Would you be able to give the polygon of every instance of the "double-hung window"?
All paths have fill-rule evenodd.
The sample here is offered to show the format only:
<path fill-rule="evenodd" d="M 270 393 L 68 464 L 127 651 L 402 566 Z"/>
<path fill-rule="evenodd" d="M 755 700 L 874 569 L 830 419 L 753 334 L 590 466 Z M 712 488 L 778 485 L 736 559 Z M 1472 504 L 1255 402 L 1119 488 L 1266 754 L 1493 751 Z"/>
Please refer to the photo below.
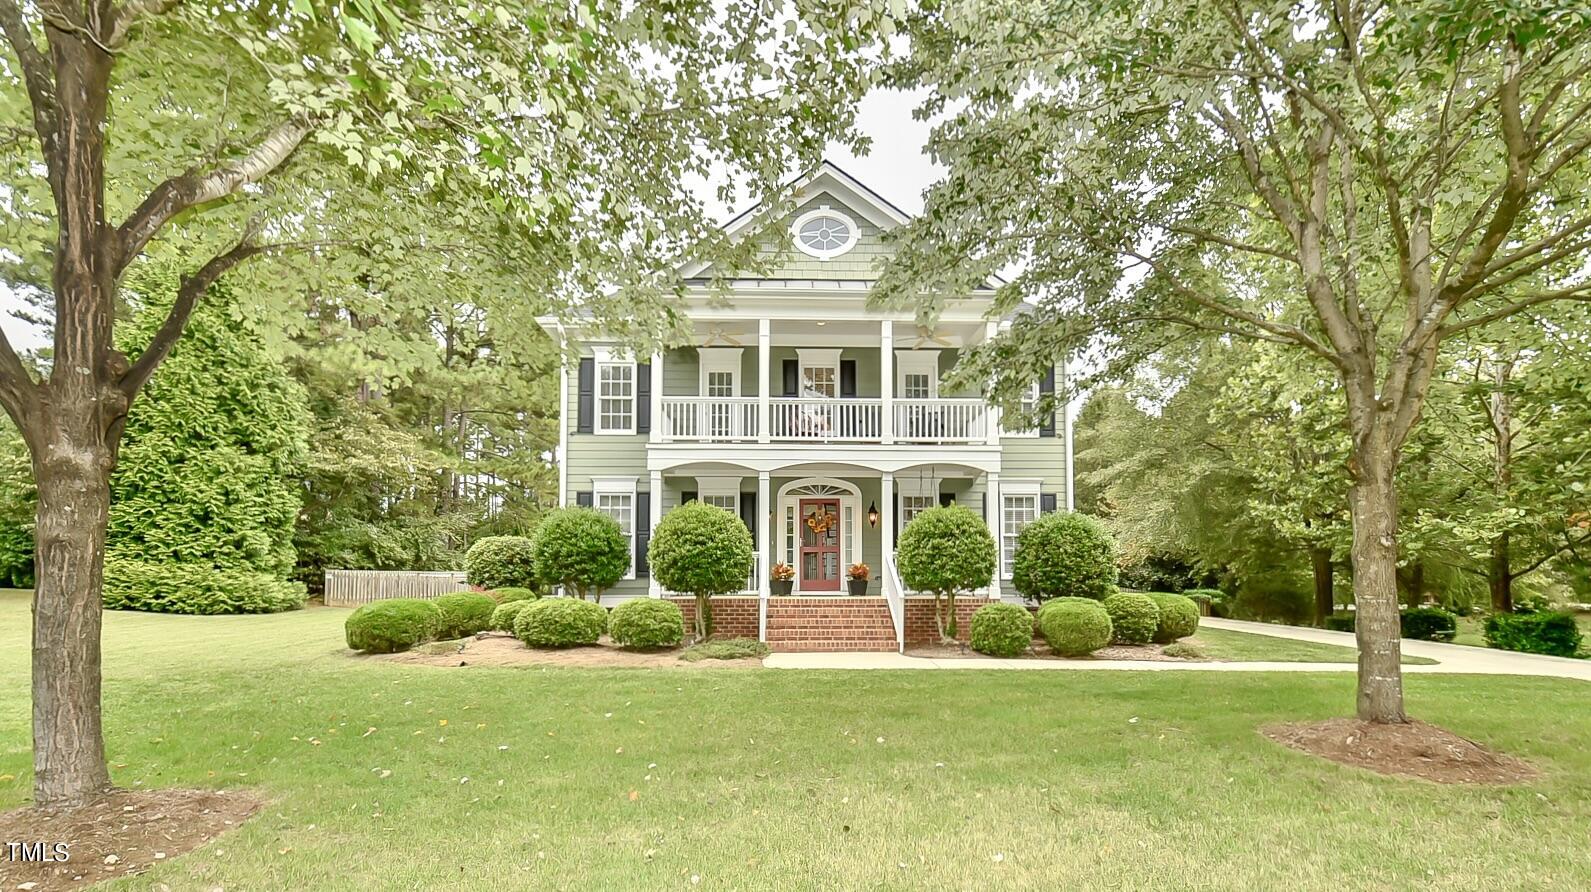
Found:
<path fill-rule="evenodd" d="M 1020 400 L 1020 409 L 1024 417 L 1033 411 L 1038 404 L 1039 396 L 1039 384 L 1031 384 Z M 1038 427 L 1024 428 L 1016 427 L 1017 420 L 1014 416 L 1011 420 L 1012 424 L 1008 425 L 1002 422 L 1002 431 L 1005 436 L 1016 437 L 1036 437 L 1040 434 Z"/>
<path fill-rule="evenodd" d="M 630 550 L 630 566 L 624 578 L 635 579 L 635 556 L 634 552 L 635 524 L 635 483 L 633 479 L 618 480 L 594 480 L 593 507 L 614 520 L 620 527 Z"/>
<path fill-rule="evenodd" d="M 1035 491 L 1001 492 L 1001 577 L 1007 579 L 1011 577 L 1018 537 L 1025 526 L 1037 518 L 1039 509 L 1039 494 Z"/>
<path fill-rule="evenodd" d="M 635 388 L 636 366 L 634 362 L 611 361 L 598 361 L 597 366 L 598 408 L 596 429 L 598 433 L 621 434 L 635 433 Z"/>

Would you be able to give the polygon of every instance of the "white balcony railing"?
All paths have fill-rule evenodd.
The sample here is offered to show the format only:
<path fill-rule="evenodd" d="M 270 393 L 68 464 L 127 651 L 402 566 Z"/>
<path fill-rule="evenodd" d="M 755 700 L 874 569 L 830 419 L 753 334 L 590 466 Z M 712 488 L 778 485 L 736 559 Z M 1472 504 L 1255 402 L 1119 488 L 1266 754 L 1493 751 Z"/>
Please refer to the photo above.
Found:
<path fill-rule="evenodd" d="M 666 397 L 662 398 L 661 438 L 666 441 L 690 440 L 719 442 L 757 439 L 758 398 L 754 397 L 691 397 Z"/>
<path fill-rule="evenodd" d="M 987 404 L 979 399 L 898 399 L 893 402 L 893 426 L 895 439 L 900 442 L 955 443 L 983 441 L 986 436 L 989 412 Z"/>
<path fill-rule="evenodd" d="M 877 441 L 881 439 L 882 401 L 877 399 L 832 399 L 772 398 L 770 402 L 770 435 L 773 440 L 836 442 Z"/>

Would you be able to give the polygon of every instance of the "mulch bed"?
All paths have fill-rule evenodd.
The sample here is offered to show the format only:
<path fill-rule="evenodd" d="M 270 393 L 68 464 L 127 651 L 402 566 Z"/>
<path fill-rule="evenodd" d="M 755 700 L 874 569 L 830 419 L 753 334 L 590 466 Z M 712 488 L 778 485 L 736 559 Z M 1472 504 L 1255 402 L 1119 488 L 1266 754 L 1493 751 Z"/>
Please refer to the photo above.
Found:
<path fill-rule="evenodd" d="M 1340 763 L 1390 775 L 1413 777 L 1446 784 L 1512 784 L 1530 781 L 1540 776 L 1534 767 L 1518 758 L 1494 752 L 1473 741 L 1424 722 L 1412 721 L 1401 724 L 1378 724 L 1350 718 L 1338 718 L 1317 722 L 1279 724 L 1262 727 L 1259 733 L 1285 746 Z"/>
<path fill-rule="evenodd" d="M 140 873 L 157 864 L 191 851 L 239 825 L 263 807 L 263 800 L 246 791 L 182 790 L 153 790 L 145 791 L 116 791 L 82 806 L 62 809 L 22 808 L 0 814 L 0 891 L 51 892 L 81 888 L 104 880 Z M 22 852 L 13 852 L 7 843 L 44 843 L 44 850 L 56 858 L 62 857 L 52 847 L 59 842 L 66 845 L 65 859 L 52 862 L 20 860 Z"/>
<path fill-rule="evenodd" d="M 1164 645 L 1157 644 L 1135 645 L 1108 645 L 1090 655 L 1082 657 L 1064 657 L 1052 652 L 1042 640 L 1036 638 L 1029 651 L 1011 659 L 1070 660 L 1080 661 L 1113 660 L 1191 662 L 1202 662 L 1163 654 Z M 925 643 L 908 646 L 904 652 L 906 656 L 940 659 L 971 658 L 988 658 L 965 645 Z"/>
<path fill-rule="evenodd" d="M 595 668 L 647 668 L 668 667 L 698 669 L 739 668 L 762 668 L 761 658 L 722 660 L 710 659 L 691 662 L 679 659 L 679 650 L 640 652 L 621 650 L 605 637 L 597 645 L 559 650 L 545 650 L 529 648 L 513 636 L 502 633 L 485 633 L 457 644 L 429 645 L 402 653 L 358 658 L 444 667 L 491 666 L 549 666 Z"/>

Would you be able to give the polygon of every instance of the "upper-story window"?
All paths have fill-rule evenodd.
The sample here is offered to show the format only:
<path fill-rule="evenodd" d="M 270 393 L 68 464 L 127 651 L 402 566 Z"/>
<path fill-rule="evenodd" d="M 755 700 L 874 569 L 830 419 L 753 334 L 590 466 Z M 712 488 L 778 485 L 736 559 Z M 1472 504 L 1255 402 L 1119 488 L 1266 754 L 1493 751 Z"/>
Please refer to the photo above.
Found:
<path fill-rule="evenodd" d="M 822 259 L 828 259 L 845 253 L 855 246 L 859 238 L 859 228 L 853 219 L 825 205 L 799 216 L 791 227 L 797 248 L 807 254 Z"/>
<path fill-rule="evenodd" d="M 597 424 L 596 429 L 598 433 L 622 433 L 627 434 L 635 432 L 635 380 L 636 368 L 634 362 L 610 362 L 598 361 L 597 366 L 598 401 Z"/>
<path fill-rule="evenodd" d="M 1039 385 L 1035 383 L 1029 387 L 1020 400 L 1019 407 L 1024 416 L 1032 412 L 1038 403 L 1039 397 Z M 1004 435 L 1010 437 L 1039 437 L 1039 428 L 1022 428 L 1015 426 L 1018 421 L 1013 417 L 1009 426 L 1002 421 L 1002 430 Z"/>

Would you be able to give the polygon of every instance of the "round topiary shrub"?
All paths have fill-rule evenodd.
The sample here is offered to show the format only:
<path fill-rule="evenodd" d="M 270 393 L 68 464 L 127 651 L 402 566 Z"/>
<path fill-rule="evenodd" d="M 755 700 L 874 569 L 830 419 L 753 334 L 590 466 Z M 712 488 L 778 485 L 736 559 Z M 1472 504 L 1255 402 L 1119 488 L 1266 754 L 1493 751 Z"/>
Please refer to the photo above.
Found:
<path fill-rule="evenodd" d="M 897 550 L 898 568 L 903 582 L 909 589 L 933 594 L 936 627 L 942 641 L 953 641 L 956 635 L 954 598 L 959 594 L 989 585 L 994 573 L 996 558 L 995 544 L 983 519 L 965 507 L 951 505 L 927 509 L 915 516 L 901 532 Z"/>
<path fill-rule="evenodd" d="M 1154 600 L 1147 595 L 1135 593 L 1119 593 L 1105 598 L 1102 604 L 1109 616 L 1113 631 L 1113 642 L 1125 644 L 1145 644 L 1152 640 L 1159 625 L 1159 610 Z"/>
<path fill-rule="evenodd" d="M 1158 625 L 1152 639 L 1156 643 L 1167 644 L 1194 634 L 1198 628 L 1200 612 L 1196 603 L 1191 599 L 1181 595 L 1166 593 L 1152 593 L 1150 595 L 1159 611 Z"/>
<path fill-rule="evenodd" d="M 513 633 L 515 620 L 520 612 L 525 608 L 536 602 L 532 599 L 526 599 L 506 602 L 500 605 L 493 610 L 491 617 L 490 628 L 497 631 Z"/>
<path fill-rule="evenodd" d="M 1035 625 L 1040 619 L 1049 610 L 1064 604 L 1080 604 L 1099 607 L 1100 601 L 1096 599 L 1072 596 L 1058 596 L 1044 601 L 1038 608 L 1035 615 Z"/>
<path fill-rule="evenodd" d="M 532 600 L 539 597 L 538 593 L 529 588 L 513 586 L 506 586 L 486 592 L 499 604 L 504 604 L 517 601 Z"/>
<path fill-rule="evenodd" d="M 1061 656 L 1074 657 L 1084 656 L 1110 643 L 1114 634 L 1109 614 L 1099 602 L 1090 601 L 1086 603 L 1061 603 L 1044 610 L 1038 620 L 1040 634 L 1053 652 Z"/>
<path fill-rule="evenodd" d="M 530 647 L 549 648 L 565 648 L 586 645 L 595 645 L 607 629 L 608 616 L 606 610 L 594 602 L 565 597 L 536 600 L 521 610 L 514 622 L 514 634 Z"/>
<path fill-rule="evenodd" d="M 1096 519 L 1086 515 L 1067 512 L 1046 514 L 1026 525 L 1019 534 L 1012 565 L 1012 584 L 1024 597 L 1041 602 L 1060 596 L 1079 596 L 1101 600 L 1111 594 L 1117 579 L 1116 553 L 1113 540 L 1106 528 Z"/>
<path fill-rule="evenodd" d="M 487 589 L 500 589 L 504 587 L 533 588 L 537 582 L 533 540 L 520 536 L 492 536 L 477 540 L 467 551 L 464 560 L 466 579 L 470 584 Z"/>
<path fill-rule="evenodd" d="M 439 612 L 434 602 L 420 599 L 403 598 L 378 601 L 361 606 L 352 613 L 345 622 L 345 639 L 351 649 L 368 653 L 392 653 L 401 652 L 435 637 L 440 618 Z"/>
<path fill-rule="evenodd" d="M 650 649 L 674 647 L 683 642 L 683 613 L 675 603 L 666 600 L 647 598 L 636 598 L 617 605 L 612 611 L 609 620 L 609 634 L 615 644 L 627 649 Z"/>
<path fill-rule="evenodd" d="M 695 602 L 695 641 L 705 640 L 711 634 L 711 596 L 736 592 L 742 589 L 753 565 L 753 549 L 751 537 L 744 523 L 737 516 L 717 507 L 693 501 L 667 512 L 654 531 L 649 546 L 649 565 L 653 576 L 666 590 L 693 595 Z"/>
<path fill-rule="evenodd" d="M 436 635 L 442 639 L 459 638 L 475 634 L 488 628 L 497 603 L 487 594 L 474 592 L 459 592 L 440 596 L 435 601 L 439 617 Z"/>
<path fill-rule="evenodd" d="M 1024 607 L 1014 604 L 992 603 L 979 608 L 970 619 L 970 646 L 977 652 L 997 657 L 1014 657 L 1029 650 L 1033 635 L 1033 615 Z"/>
<path fill-rule="evenodd" d="M 631 568 L 630 542 L 615 519 L 590 508 L 563 508 L 548 513 L 539 524 L 534 540 L 534 558 L 540 581 L 547 584 L 562 586 L 565 594 L 583 600 L 589 595 L 599 601 L 602 592 L 624 578 Z"/>

